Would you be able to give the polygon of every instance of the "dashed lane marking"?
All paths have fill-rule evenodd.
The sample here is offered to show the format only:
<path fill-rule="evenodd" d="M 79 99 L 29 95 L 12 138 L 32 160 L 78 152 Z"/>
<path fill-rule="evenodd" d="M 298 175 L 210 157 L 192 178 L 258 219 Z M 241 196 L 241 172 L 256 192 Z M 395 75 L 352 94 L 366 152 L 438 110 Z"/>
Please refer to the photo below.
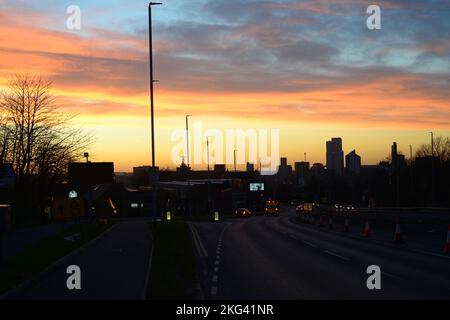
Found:
<path fill-rule="evenodd" d="M 345 257 L 333 252 L 326 250 L 322 251 L 328 254 L 339 258 L 346 261 L 350 261 L 350 259 Z"/>
<path fill-rule="evenodd" d="M 314 244 L 308 241 L 304 240 L 302 242 L 307 245 L 312 247 L 316 248 L 318 247 Z"/>

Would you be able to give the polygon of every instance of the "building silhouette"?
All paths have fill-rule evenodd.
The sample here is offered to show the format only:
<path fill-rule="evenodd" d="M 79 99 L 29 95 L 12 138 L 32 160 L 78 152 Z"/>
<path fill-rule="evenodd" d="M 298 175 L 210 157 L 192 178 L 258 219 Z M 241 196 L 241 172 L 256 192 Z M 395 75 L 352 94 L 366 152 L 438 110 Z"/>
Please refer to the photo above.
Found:
<path fill-rule="evenodd" d="M 292 174 L 292 166 L 287 164 L 287 159 L 286 157 L 282 157 L 280 160 L 280 164 L 278 168 L 278 174 L 277 172 L 278 181 L 281 183 L 288 183 L 290 182 L 290 178 Z"/>
<path fill-rule="evenodd" d="M 308 162 L 295 162 L 294 166 L 295 172 L 296 182 L 299 186 L 303 187 L 306 183 L 309 176 L 310 167 L 310 163 Z"/>
<path fill-rule="evenodd" d="M 357 155 L 355 150 L 354 150 L 345 156 L 346 167 L 346 172 L 348 173 L 359 174 L 361 171 L 361 158 L 358 154 Z"/>
<path fill-rule="evenodd" d="M 342 175 L 344 168 L 344 154 L 342 148 L 342 138 L 332 138 L 331 140 L 326 142 L 326 164 L 327 170 L 334 171 L 336 175 Z"/>
<path fill-rule="evenodd" d="M 399 153 L 397 147 L 397 143 L 395 142 L 394 141 L 391 147 L 391 159 L 392 171 L 395 171 L 400 169 L 406 166 L 406 160 L 404 155 Z"/>

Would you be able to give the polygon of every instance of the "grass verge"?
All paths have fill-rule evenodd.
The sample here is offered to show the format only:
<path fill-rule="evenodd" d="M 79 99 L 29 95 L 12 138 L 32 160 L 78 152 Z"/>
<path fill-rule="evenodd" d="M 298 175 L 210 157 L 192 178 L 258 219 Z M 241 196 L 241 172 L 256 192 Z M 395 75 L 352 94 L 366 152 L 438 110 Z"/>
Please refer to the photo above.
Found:
<path fill-rule="evenodd" d="M 162 221 L 149 224 L 153 237 L 154 245 L 148 293 L 148 299 L 157 300 L 193 299 L 193 287 L 196 281 L 195 270 L 195 259 L 193 253 L 193 244 L 188 224 L 182 221 L 176 221 L 166 222 Z"/>
<path fill-rule="evenodd" d="M 109 222 L 105 224 L 94 221 L 92 222 L 83 222 L 68 228 L 58 234 L 45 239 L 23 250 L 11 257 L 7 257 L 4 262 L 4 267 L 0 275 L 0 294 L 2 294 L 23 282 L 37 275 L 54 262 L 65 256 L 74 250 L 80 247 L 111 227 L 115 222 Z M 64 241 L 64 237 L 71 235 L 75 233 L 80 233 L 80 239 L 73 242 Z"/>

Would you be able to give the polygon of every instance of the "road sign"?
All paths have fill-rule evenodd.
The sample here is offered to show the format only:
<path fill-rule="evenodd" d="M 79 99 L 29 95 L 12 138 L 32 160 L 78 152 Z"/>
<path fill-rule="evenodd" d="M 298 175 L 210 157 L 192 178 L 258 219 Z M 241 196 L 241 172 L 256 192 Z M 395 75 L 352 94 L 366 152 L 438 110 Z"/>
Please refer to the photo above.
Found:
<path fill-rule="evenodd" d="M 82 198 L 77 198 L 73 199 L 66 199 L 54 200 L 52 208 L 52 217 L 54 221 L 61 221 L 81 217 L 85 215 L 85 211 L 84 202 Z"/>

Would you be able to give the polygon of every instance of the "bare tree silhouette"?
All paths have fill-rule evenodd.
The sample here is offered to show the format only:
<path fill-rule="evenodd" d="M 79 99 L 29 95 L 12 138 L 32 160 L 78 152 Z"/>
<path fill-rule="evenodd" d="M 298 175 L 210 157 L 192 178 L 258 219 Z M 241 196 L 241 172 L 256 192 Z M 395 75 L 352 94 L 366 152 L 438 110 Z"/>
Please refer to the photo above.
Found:
<path fill-rule="evenodd" d="M 445 162 L 450 161 L 450 138 L 448 137 L 444 137 L 441 136 L 434 138 L 434 148 L 433 146 L 434 152 L 433 150 L 434 155 L 438 157 L 440 161 Z M 421 157 L 428 156 L 432 156 L 431 143 L 427 144 L 424 144 L 420 146 L 416 152 L 416 157 Z"/>
<path fill-rule="evenodd" d="M 64 178 L 68 163 L 80 157 L 91 141 L 91 136 L 70 125 L 71 116 L 62 113 L 51 91 L 52 82 L 37 76 L 27 75 L 15 75 L 6 91 L 1 94 L 0 101 L 0 162 L 12 164 L 16 175 L 15 184 L 15 203 L 17 211 L 31 211 L 36 216 L 39 212 L 48 185 Z"/>

